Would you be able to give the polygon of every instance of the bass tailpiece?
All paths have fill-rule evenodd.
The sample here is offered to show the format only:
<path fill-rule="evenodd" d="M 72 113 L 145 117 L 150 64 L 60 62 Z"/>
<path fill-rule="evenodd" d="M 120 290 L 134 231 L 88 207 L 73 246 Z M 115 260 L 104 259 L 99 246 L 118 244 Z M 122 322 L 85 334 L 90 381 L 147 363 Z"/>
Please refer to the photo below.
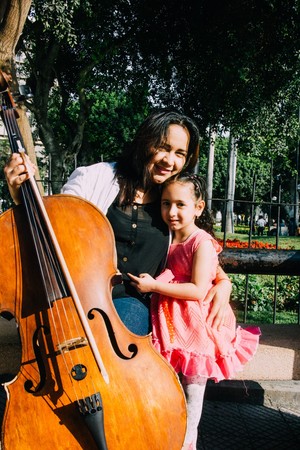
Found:
<path fill-rule="evenodd" d="M 103 408 L 100 393 L 97 393 L 92 395 L 78 401 L 79 410 L 82 415 L 87 426 L 99 450 L 108 450 L 108 449 L 105 437 L 104 426 Z"/>

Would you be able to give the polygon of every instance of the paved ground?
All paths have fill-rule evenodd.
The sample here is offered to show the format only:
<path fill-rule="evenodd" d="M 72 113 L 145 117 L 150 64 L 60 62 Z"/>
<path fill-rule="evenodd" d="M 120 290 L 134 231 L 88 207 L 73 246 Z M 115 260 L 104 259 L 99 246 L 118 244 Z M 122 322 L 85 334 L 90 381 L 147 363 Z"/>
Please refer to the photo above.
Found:
<path fill-rule="evenodd" d="M 300 408 L 298 411 L 288 410 L 284 408 L 272 408 L 261 405 L 245 403 L 211 400 L 205 400 L 202 418 L 199 429 L 199 437 L 197 445 L 197 450 L 277 450 L 299 450 L 300 446 Z M 0 423 L 1 421 L 5 403 L 5 392 L 0 388 Z"/>
<path fill-rule="evenodd" d="M 261 405 L 256 405 L 244 403 L 238 403 L 219 401 L 205 401 L 204 406 L 203 413 L 199 429 L 200 432 L 196 450 L 291 450 L 300 448 L 300 409 L 297 411 L 292 411 L 281 408 L 271 408 Z"/>

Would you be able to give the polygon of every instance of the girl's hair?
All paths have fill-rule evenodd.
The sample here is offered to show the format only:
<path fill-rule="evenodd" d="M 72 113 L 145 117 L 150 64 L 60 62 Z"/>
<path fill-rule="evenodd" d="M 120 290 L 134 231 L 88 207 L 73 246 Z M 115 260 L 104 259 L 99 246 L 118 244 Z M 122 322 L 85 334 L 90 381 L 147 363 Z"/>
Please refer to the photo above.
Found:
<path fill-rule="evenodd" d="M 167 186 L 176 182 L 178 182 L 181 184 L 186 184 L 188 183 L 192 185 L 193 193 L 194 198 L 196 202 L 199 200 L 204 200 L 205 204 L 204 208 L 200 217 L 195 219 L 195 224 L 200 228 L 206 231 L 214 237 L 215 237 L 213 229 L 213 218 L 207 206 L 207 190 L 206 183 L 204 178 L 198 175 L 186 172 L 182 172 L 175 175 L 165 181 L 162 187 L 162 190 Z"/>
<path fill-rule="evenodd" d="M 139 127 L 133 140 L 123 151 L 117 163 L 116 170 L 116 176 L 118 177 L 120 188 L 119 201 L 120 205 L 129 204 L 133 202 L 137 188 L 141 187 L 147 191 L 154 188 L 158 189 L 158 186 L 153 186 L 151 179 L 151 175 L 148 171 L 148 165 L 158 148 L 164 144 L 167 139 L 169 126 L 173 124 L 177 124 L 188 130 L 190 137 L 186 162 L 184 168 L 185 171 L 192 171 L 197 164 L 199 152 L 199 131 L 194 121 L 182 113 L 173 110 L 161 109 L 155 111 L 147 117 L 145 121 Z"/>

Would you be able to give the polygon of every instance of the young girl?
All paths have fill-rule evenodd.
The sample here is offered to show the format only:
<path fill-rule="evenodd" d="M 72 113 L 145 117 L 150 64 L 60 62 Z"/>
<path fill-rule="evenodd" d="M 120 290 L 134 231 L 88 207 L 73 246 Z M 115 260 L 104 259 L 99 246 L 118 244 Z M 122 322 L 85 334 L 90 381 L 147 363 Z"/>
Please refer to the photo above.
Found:
<path fill-rule="evenodd" d="M 137 277 L 129 274 L 133 285 L 140 293 L 153 292 L 151 303 L 153 334 L 153 344 L 181 376 L 182 383 L 186 394 L 188 416 L 187 431 L 183 449 L 194 450 L 196 446 L 198 427 L 201 415 L 206 381 L 210 378 L 216 381 L 233 377 L 254 354 L 257 348 L 260 332 L 258 328 L 247 330 L 236 326 L 235 316 L 229 304 L 224 325 L 217 330 L 211 327 L 206 320 L 209 314 L 210 306 L 203 301 L 215 278 L 218 264 L 218 254 L 222 249 L 212 235 L 212 221 L 206 205 L 206 190 L 204 180 L 196 175 L 183 173 L 169 179 L 163 185 L 161 204 L 162 217 L 173 233 L 173 240 L 169 250 L 166 267 L 163 273 L 155 279 L 144 273 Z"/>

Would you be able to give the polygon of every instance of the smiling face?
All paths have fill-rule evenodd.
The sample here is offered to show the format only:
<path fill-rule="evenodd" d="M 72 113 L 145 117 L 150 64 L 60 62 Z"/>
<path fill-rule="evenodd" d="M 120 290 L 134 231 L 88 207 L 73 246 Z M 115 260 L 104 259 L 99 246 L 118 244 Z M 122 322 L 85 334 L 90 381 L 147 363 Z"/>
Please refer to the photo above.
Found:
<path fill-rule="evenodd" d="M 169 126 L 167 138 L 166 140 L 156 151 L 148 166 L 148 170 L 151 176 L 152 182 L 156 184 L 160 184 L 170 177 L 180 172 L 183 168 L 186 162 L 190 138 L 189 131 L 180 125 L 173 124 Z"/>
<path fill-rule="evenodd" d="M 197 200 L 195 196 L 193 183 L 187 182 L 182 183 L 180 181 L 176 182 L 169 184 L 163 189 L 161 201 L 161 209 L 162 217 L 172 231 L 181 235 L 182 236 L 187 237 L 198 228 L 195 224 L 195 218 L 200 216 L 204 208 L 205 204 L 204 200 L 201 199 Z"/>

